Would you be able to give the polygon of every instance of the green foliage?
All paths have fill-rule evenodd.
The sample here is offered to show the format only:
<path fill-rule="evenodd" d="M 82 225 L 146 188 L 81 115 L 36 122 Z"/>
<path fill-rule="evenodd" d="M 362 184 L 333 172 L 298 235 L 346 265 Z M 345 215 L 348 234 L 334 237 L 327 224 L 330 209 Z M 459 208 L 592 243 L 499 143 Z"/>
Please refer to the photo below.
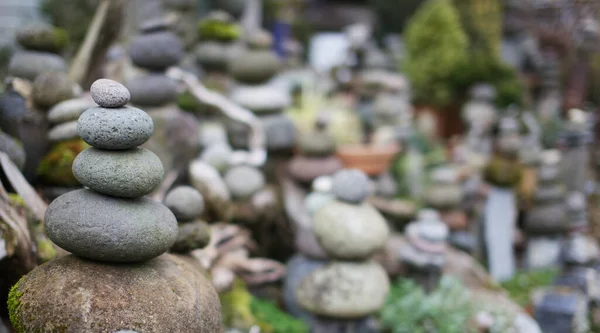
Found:
<path fill-rule="evenodd" d="M 234 23 L 225 22 L 211 18 L 207 18 L 198 22 L 198 32 L 201 39 L 208 40 L 215 40 L 227 42 L 232 41 L 239 39 L 241 32 L 240 28 Z"/>
<path fill-rule="evenodd" d="M 16 333 L 22 333 L 26 331 L 18 319 L 18 312 L 21 306 L 20 299 L 24 293 L 19 290 L 19 288 L 21 280 L 12 286 L 9 292 L 7 304 L 8 308 L 9 318 L 14 328 Z"/>
<path fill-rule="evenodd" d="M 176 102 L 179 107 L 180 108 L 185 111 L 191 112 L 195 112 L 196 111 L 202 107 L 202 104 L 187 90 L 177 96 L 177 98 Z"/>
<path fill-rule="evenodd" d="M 502 36 L 502 5 L 500 0 L 453 0 L 454 4 L 460 13 L 462 26 L 469 37 L 471 44 L 471 50 L 490 52 L 490 54 L 498 54 Z"/>
<path fill-rule="evenodd" d="M 556 269 L 546 269 L 542 270 L 519 272 L 511 279 L 502 283 L 501 286 L 507 290 L 511 298 L 522 306 L 527 306 L 530 302 L 531 293 L 537 288 L 544 287 L 551 285 L 558 275 L 559 271 Z"/>
<path fill-rule="evenodd" d="M 418 103 L 422 103 L 439 106 L 447 105 L 453 101 L 456 96 L 451 77 L 462 64 L 468 61 L 467 56 L 467 50 L 469 43 L 467 36 L 461 28 L 459 15 L 450 0 L 429 0 L 424 3 L 410 20 L 404 33 L 406 52 L 403 68 L 410 80 L 415 93 L 415 98 Z"/>
<path fill-rule="evenodd" d="M 271 333 L 309 333 L 309 328 L 305 323 L 295 318 L 284 312 L 271 302 L 258 299 L 253 297 L 251 301 L 251 308 L 253 313 L 259 321 L 263 322 L 270 326 L 272 330 Z"/>
<path fill-rule="evenodd" d="M 79 184 L 72 171 L 72 165 L 74 160 L 80 152 L 90 147 L 90 146 L 80 139 L 73 139 L 56 144 L 51 150 L 43 159 L 38 167 L 37 173 L 43 181 L 50 185 L 67 186 L 75 186 Z"/>

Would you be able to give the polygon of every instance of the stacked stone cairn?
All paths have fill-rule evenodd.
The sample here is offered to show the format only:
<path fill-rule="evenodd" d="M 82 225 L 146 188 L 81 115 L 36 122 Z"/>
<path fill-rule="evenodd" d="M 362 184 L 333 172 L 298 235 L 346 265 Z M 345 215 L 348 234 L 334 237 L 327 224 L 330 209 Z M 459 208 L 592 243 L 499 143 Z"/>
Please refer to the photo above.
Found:
<path fill-rule="evenodd" d="M 272 37 L 267 31 L 260 31 L 249 36 L 247 41 L 248 49 L 236 55 L 230 64 L 230 74 L 240 84 L 232 90 L 230 98 L 236 103 L 252 111 L 259 117 L 266 135 L 267 150 L 272 154 L 277 153 L 290 154 L 295 145 L 296 139 L 296 129 L 292 120 L 281 112 L 292 103 L 289 93 L 282 89 L 268 83 L 282 68 L 282 62 L 272 50 Z M 230 142 L 234 148 L 247 148 L 248 129 L 245 125 L 238 123 L 231 123 L 229 130 Z"/>
<path fill-rule="evenodd" d="M 11 321 L 18 332 L 111 332 L 129 330 L 140 332 L 218 332 L 220 328 L 220 303 L 214 289 L 201 273 L 180 259 L 163 254 L 176 242 L 178 231 L 176 218 L 167 207 L 146 197 L 162 180 L 163 169 L 158 157 L 148 150 L 137 147 L 152 136 L 153 124 L 150 118 L 144 111 L 124 105 L 129 101 L 130 94 L 125 87 L 113 81 L 101 79 L 91 86 L 92 97 L 99 106 L 86 111 L 79 119 L 78 132 L 83 139 L 92 146 L 78 156 L 73 166 L 74 175 L 88 188 L 70 192 L 53 201 L 46 212 L 45 227 L 49 238 L 58 245 L 73 254 L 50 262 L 37 268 L 25 277 L 12 289 L 9 303 Z"/>
<path fill-rule="evenodd" d="M 321 122 L 317 122 L 313 131 L 304 135 L 300 135 L 297 145 L 298 153 L 289 163 L 289 172 L 294 179 L 301 183 L 305 184 L 313 182 L 319 176 L 331 175 L 342 169 L 342 162 L 335 156 L 336 148 L 336 144 L 334 139 L 331 134 L 327 131 L 326 125 Z"/>
<path fill-rule="evenodd" d="M 289 274 L 300 273 L 299 280 L 294 281 L 297 287 L 295 291 L 295 301 L 305 310 L 311 313 L 312 332 L 364 332 L 369 330 L 365 327 L 368 317 L 379 310 L 383 305 L 389 289 L 389 280 L 386 272 L 379 264 L 369 259 L 375 252 L 383 248 L 389 235 L 389 229 L 381 214 L 364 200 L 369 196 L 369 179 L 363 172 L 352 169 L 343 169 L 333 175 L 332 192 L 335 198 L 325 203 L 313 216 L 313 230 L 319 243 L 331 261 L 312 263 L 306 260 L 300 272 L 289 272 Z"/>
<path fill-rule="evenodd" d="M 528 238 L 526 257 L 526 265 L 531 268 L 541 268 L 559 264 L 561 245 L 568 228 L 567 209 L 565 199 L 566 192 L 560 177 L 560 164 L 561 160 L 560 153 L 554 149 L 543 152 L 540 166 L 538 172 L 538 184 L 533 196 L 533 207 L 526 213 L 525 228 Z"/>
<path fill-rule="evenodd" d="M 33 24 L 20 29 L 16 33 L 16 41 L 25 49 L 14 54 L 10 61 L 8 69 L 9 75 L 22 78 L 33 81 L 40 74 L 46 72 L 67 72 L 67 65 L 64 59 L 59 55 L 65 48 L 69 42 L 68 34 L 65 30 L 47 25 L 39 24 Z"/>
<path fill-rule="evenodd" d="M 196 22 L 197 8 L 197 1 L 191 0 L 162 0 L 165 11 L 167 15 L 174 15 L 176 22 L 174 26 L 174 30 L 184 43 L 187 50 L 195 43 L 197 36 Z"/>
<path fill-rule="evenodd" d="M 204 200 L 201 194 L 195 188 L 188 186 L 178 186 L 170 191 L 164 199 L 164 203 L 174 214 L 179 224 L 179 231 L 178 236 L 170 251 L 176 253 L 188 253 L 196 249 L 204 248 L 210 242 L 210 229 L 207 223 L 200 218 L 204 210 Z"/>
<path fill-rule="evenodd" d="M 234 43 L 240 36 L 240 29 L 233 19 L 228 13 L 221 11 L 214 11 L 204 18 L 198 23 L 200 42 L 195 50 L 196 62 L 202 69 L 210 74 L 215 73 L 224 73 L 228 71 L 229 63 L 234 55 Z"/>
<path fill-rule="evenodd" d="M 464 231 L 468 228 L 467 219 L 461 207 L 464 197 L 464 189 L 459 181 L 456 168 L 449 165 L 437 167 L 433 170 L 430 176 L 430 183 L 425 192 L 424 199 L 426 206 L 438 210 L 442 216 L 442 220 L 446 221 L 450 227 L 454 232 L 460 232 Z"/>
<path fill-rule="evenodd" d="M 430 209 L 426 209 L 419 212 L 417 221 L 410 223 L 406 229 L 406 234 L 409 242 L 400 252 L 402 262 L 406 265 L 408 277 L 413 279 L 423 287 L 426 292 L 430 292 L 436 288 L 442 276 L 442 271 L 446 262 L 446 244 L 449 234 L 449 230 L 446 224 L 440 220 L 440 216 L 437 211 Z"/>

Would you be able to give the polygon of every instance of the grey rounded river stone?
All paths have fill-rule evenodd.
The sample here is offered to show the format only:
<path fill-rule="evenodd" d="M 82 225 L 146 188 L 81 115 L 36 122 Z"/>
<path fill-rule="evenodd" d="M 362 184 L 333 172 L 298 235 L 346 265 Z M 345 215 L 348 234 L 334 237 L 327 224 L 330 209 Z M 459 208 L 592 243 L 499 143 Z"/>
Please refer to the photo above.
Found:
<path fill-rule="evenodd" d="M 118 82 L 107 79 L 98 79 L 90 86 L 90 93 L 92 98 L 99 106 L 107 108 L 118 108 L 127 104 L 130 99 L 130 93 L 125 86 Z"/>
<path fill-rule="evenodd" d="M 48 121 L 53 124 L 58 124 L 75 120 L 76 121 L 87 109 L 95 107 L 94 103 L 86 99 L 80 98 L 82 99 L 72 99 L 64 101 L 52 107 L 48 113 Z"/>
<path fill-rule="evenodd" d="M 156 32 L 146 33 L 136 37 L 130 44 L 129 52 L 133 64 L 140 67 L 155 70 L 162 70 L 168 67 L 178 64 L 184 56 L 184 46 L 181 40 L 173 33 L 169 31 L 154 31 Z"/>
<path fill-rule="evenodd" d="M 111 262 L 135 262 L 144 261 L 158 256 L 168 250 L 176 240 L 178 233 L 178 227 L 175 217 L 170 210 L 159 202 L 147 198 L 127 199 L 117 198 L 100 194 L 87 189 L 81 189 L 64 194 L 52 202 L 46 211 L 45 220 L 45 230 L 49 238 L 60 247 L 78 256 L 89 259 Z"/>
<path fill-rule="evenodd" d="M 78 125 L 77 121 L 71 121 L 61 124 L 57 125 L 51 129 L 48 133 L 48 139 L 52 142 L 58 142 L 72 139 L 78 137 L 78 131 L 77 129 Z"/>
<path fill-rule="evenodd" d="M 152 152 L 143 148 L 119 151 L 103 150 L 91 147 L 85 150 L 79 154 L 73 163 L 73 174 L 81 184 L 95 191 L 105 194 L 119 197 L 132 198 L 139 197 L 151 193 L 161 182 L 164 174 L 164 170 L 159 158 Z"/>
<path fill-rule="evenodd" d="M 8 66 L 8 73 L 13 76 L 22 78 L 33 81 L 39 74 L 46 72 L 67 72 L 67 64 L 63 58 L 53 53 L 32 51 L 21 51 L 12 56 Z"/>
<path fill-rule="evenodd" d="M 126 83 L 126 87 L 130 91 L 131 97 L 131 103 L 142 106 L 160 106 L 175 101 L 177 94 L 177 86 L 175 81 L 161 73 L 150 73 L 150 74 L 138 76 L 133 78 Z"/>
<path fill-rule="evenodd" d="M 203 248 L 208 245 L 210 241 L 211 231 L 209 226 L 206 222 L 199 220 L 189 223 L 180 224 L 179 229 L 179 233 L 176 241 L 169 251 L 179 253 L 186 253 L 194 250 Z"/>
<path fill-rule="evenodd" d="M 95 107 L 84 112 L 79 119 L 78 124 L 78 130 L 81 137 L 85 142 L 97 148 L 113 150 L 130 149 L 134 148 L 144 143 L 152 136 L 154 129 L 154 125 L 151 117 L 145 112 L 139 109 L 131 107 L 126 107 L 114 109 L 108 109 L 100 107 Z"/>
<path fill-rule="evenodd" d="M 203 213 L 204 207 L 204 200 L 200 192 L 191 186 L 179 186 L 170 191 L 166 196 L 163 203 L 173 212 L 179 222 L 190 221 L 198 217 Z"/>
<path fill-rule="evenodd" d="M 257 192 L 265 186 L 265 179 L 263 174 L 255 167 L 241 165 L 243 166 L 237 166 L 229 169 L 225 175 L 224 180 L 233 197 L 239 199 L 247 199 Z"/>
<path fill-rule="evenodd" d="M 369 184 L 369 179 L 365 173 L 359 170 L 353 169 L 344 169 L 337 172 L 333 175 L 333 186 L 332 190 L 337 199 L 351 203 L 359 203 L 363 201 L 368 197 L 370 185 Z"/>

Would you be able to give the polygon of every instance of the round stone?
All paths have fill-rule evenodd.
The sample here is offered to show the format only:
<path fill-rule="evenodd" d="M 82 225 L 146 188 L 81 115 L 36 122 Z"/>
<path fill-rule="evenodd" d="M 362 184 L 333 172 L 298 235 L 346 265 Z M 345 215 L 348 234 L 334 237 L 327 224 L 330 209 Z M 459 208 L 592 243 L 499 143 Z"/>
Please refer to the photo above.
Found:
<path fill-rule="evenodd" d="M 333 262 L 323 267 L 319 267 L 302 280 L 297 290 L 296 295 L 299 304 L 304 308 L 315 314 L 328 317 L 350 319 L 364 317 L 378 311 L 383 306 L 390 288 L 390 283 L 386 271 L 377 263 L 368 261 L 363 263 L 351 262 Z"/>
<path fill-rule="evenodd" d="M 68 45 L 69 41 L 68 34 L 64 29 L 58 28 L 43 24 L 32 24 L 19 29 L 16 33 L 16 41 L 25 48 L 31 50 L 59 53 L 61 51 Z"/>
<path fill-rule="evenodd" d="M 129 101 L 131 96 L 126 87 L 115 81 L 107 79 L 98 79 L 90 86 L 90 93 L 93 99 L 99 106 L 107 108 L 119 108 L 126 105 Z"/>
<path fill-rule="evenodd" d="M 45 52 L 31 51 L 23 51 L 15 54 L 11 59 L 8 66 L 8 73 L 13 76 L 33 81 L 39 75 L 46 72 L 67 72 L 67 65 L 64 59 L 55 54 Z"/>
<path fill-rule="evenodd" d="M 52 142 L 58 142 L 73 139 L 79 137 L 77 129 L 78 125 L 77 121 L 72 121 L 65 123 L 61 124 L 54 127 L 48 132 L 48 139 Z"/>
<path fill-rule="evenodd" d="M 194 187 L 204 193 L 209 197 L 213 199 L 217 199 L 221 201 L 229 201 L 231 196 L 228 188 L 218 171 L 212 166 L 200 160 L 196 160 L 189 164 L 188 173 L 189 171 L 190 182 Z"/>
<path fill-rule="evenodd" d="M 44 228 L 49 238 L 60 247 L 80 257 L 95 260 L 110 262 L 140 262 L 156 257 L 168 250 L 176 240 L 178 232 L 176 219 L 169 209 L 159 202 L 146 198 L 126 199 L 103 195 L 87 189 L 81 189 L 64 194 L 52 202 L 46 211 Z"/>
<path fill-rule="evenodd" d="M 74 256 L 66 256 L 52 261 L 38 267 L 23 278 L 12 291 L 11 298 L 14 302 L 10 310 L 13 323 L 27 332 L 114 332 L 118 331 L 151 332 L 208 333 L 221 331 L 221 307 L 218 295 L 208 279 L 204 277 L 200 271 L 185 261 L 172 255 L 166 254 L 147 262 L 135 265 L 111 264 L 82 260 Z"/>
<path fill-rule="evenodd" d="M 32 97 L 35 104 L 40 107 L 47 108 L 51 107 L 59 103 L 72 98 L 75 96 L 76 86 L 74 82 L 69 79 L 66 73 L 52 72 L 43 73 L 36 77 L 33 83 L 32 93 Z"/>
<path fill-rule="evenodd" d="M 313 230 L 319 242 L 327 253 L 334 258 L 345 260 L 358 260 L 368 258 L 378 250 L 384 247 L 389 234 L 389 228 L 385 220 L 378 211 L 368 204 L 356 205 L 334 200 L 328 203 L 315 212 L 313 219 Z"/>
<path fill-rule="evenodd" d="M 159 185 L 163 178 L 164 170 L 159 158 L 149 150 L 142 148 L 118 151 L 104 150 L 91 147 L 79 154 L 73 163 L 73 174 L 81 184 L 97 192 L 118 197 L 133 198 L 149 194 Z"/>
<path fill-rule="evenodd" d="M 218 71 L 226 71 L 232 55 L 232 48 L 231 44 L 214 41 L 203 41 L 195 48 L 196 61 L 198 65 L 207 70 Z"/>
<path fill-rule="evenodd" d="M 262 173 L 256 168 L 249 166 L 237 166 L 228 170 L 224 178 L 226 184 L 230 191 L 232 196 L 237 199 L 247 199 L 260 190 L 265 186 L 265 179 Z"/>
<path fill-rule="evenodd" d="M 160 106 L 175 101 L 177 96 L 177 85 L 173 80 L 161 73 L 152 73 L 133 78 L 126 83 L 126 87 L 130 91 L 131 97 L 131 103 L 142 106 Z"/>
<path fill-rule="evenodd" d="M 370 184 L 368 176 L 362 171 L 355 169 L 344 169 L 337 172 L 333 175 L 333 188 L 332 190 L 337 199 L 343 201 L 351 203 L 362 203 L 369 195 Z"/>
<path fill-rule="evenodd" d="M 200 156 L 200 160 L 214 167 L 221 172 L 225 171 L 230 165 L 230 163 L 233 153 L 232 148 L 226 143 L 217 143 L 211 145 L 204 150 Z"/>
<path fill-rule="evenodd" d="M 204 200 L 199 191 L 192 187 L 188 186 L 178 186 L 169 192 L 164 199 L 164 203 L 174 214 L 179 222 L 190 221 L 199 217 L 204 212 Z"/>
<path fill-rule="evenodd" d="M 281 60 L 271 50 L 248 50 L 238 56 L 230 62 L 230 72 L 234 79 L 240 82 L 250 84 L 260 84 L 270 80 L 279 70 L 282 66 Z"/>
<path fill-rule="evenodd" d="M 286 264 L 286 274 L 283 285 L 283 300 L 287 311 L 293 316 L 303 320 L 308 320 L 312 319 L 313 315 L 301 307 L 298 303 L 296 295 L 298 288 L 304 279 L 317 269 L 326 265 L 327 261 L 316 260 L 300 254 L 296 254 Z"/>
<path fill-rule="evenodd" d="M 66 123 L 64 122 L 74 121 L 78 120 L 82 113 L 86 111 L 86 110 L 95 106 L 94 103 L 89 100 L 81 98 L 82 99 L 72 99 L 61 102 L 52 107 L 48 113 L 48 121 L 53 124 Z"/>
<path fill-rule="evenodd" d="M 78 128 L 79 134 L 85 142 L 97 148 L 113 150 L 132 149 L 144 143 L 152 136 L 154 129 L 154 124 L 151 117 L 145 112 L 137 108 L 125 106 L 127 107 L 115 109 L 107 109 L 100 107 L 91 108 L 82 114 L 78 122 Z"/>
<path fill-rule="evenodd" d="M 307 195 L 304 200 L 304 204 L 305 208 L 310 215 L 314 214 L 323 207 L 324 207 L 331 201 L 336 199 L 330 194 L 319 192 L 312 192 Z"/>
<path fill-rule="evenodd" d="M 312 190 L 316 192 L 326 193 L 330 193 L 332 189 L 333 182 L 332 177 L 325 175 L 327 176 L 320 176 L 316 178 L 315 179 L 312 183 Z"/>
<path fill-rule="evenodd" d="M 300 136 L 298 142 L 298 146 L 300 153 L 306 156 L 327 156 L 335 153 L 336 149 L 336 143 L 334 139 L 331 135 L 324 131 L 315 131 L 308 134 Z"/>
<path fill-rule="evenodd" d="M 163 70 L 171 66 L 177 65 L 184 56 L 184 46 L 181 40 L 173 33 L 169 31 L 157 31 L 146 33 L 136 37 L 130 44 L 129 53 L 133 64 L 140 67 L 153 70 Z"/>
<path fill-rule="evenodd" d="M 203 221 L 193 221 L 195 222 L 180 224 L 178 237 L 170 251 L 176 253 L 186 253 L 197 249 L 201 249 L 205 247 L 209 244 L 211 234 L 209 225 Z"/>
<path fill-rule="evenodd" d="M 277 113 L 281 112 L 291 104 L 291 99 L 289 94 L 279 88 L 267 85 L 262 85 L 258 86 L 240 86 L 233 91 L 230 98 L 234 102 L 258 114 L 262 114 Z"/>
<path fill-rule="evenodd" d="M 292 158 L 289 164 L 288 169 L 291 176 L 298 181 L 304 183 L 309 183 L 321 176 L 331 175 L 343 168 L 341 161 L 337 157 L 333 156 L 321 158 L 313 158 L 299 155 Z"/>
<path fill-rule="evenodd" d="M 5 152 L 15 165 L 21 170 L 24 168 L 26 160 L 26 153 L 24 148 L 20 142 L 15 139 L 4 132 L 0 131 L 0 151 Z"/>
<path fill-rule="evenodd" d="M 274 114 L 260 117 L 260 120 L 265 131 L 267 147 L 269 151 L 277 151 L 291 149 L 295 146 L 296 140 L 296 128 L 294 122 L 287 115 L 281 114 Z"/>

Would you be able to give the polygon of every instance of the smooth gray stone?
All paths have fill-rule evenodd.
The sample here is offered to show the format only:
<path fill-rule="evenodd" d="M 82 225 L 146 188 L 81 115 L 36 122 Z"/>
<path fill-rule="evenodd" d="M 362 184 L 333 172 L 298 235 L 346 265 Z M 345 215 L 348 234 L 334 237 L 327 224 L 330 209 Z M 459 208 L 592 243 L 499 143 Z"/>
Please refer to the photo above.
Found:
<path fill-rule="evenodd" d="M 338 200 L 350 203 L 357 204 L 365 200 L 369 195 L 369 188 L 370 188 L 368 176 L 364 172 L 354 169 L 344 169 L 337 172 L 333 175 L 333 186 L 332 191 Z"/>
<path fill-rule="evenodd" d="M 203 221 L 200 220 L 189 223 L 184 223 L 179 225 L 179 231 L 178 236 L 174 244 L 169 251 L 179 253 L 186 253 L 194 250 L 203 248 L 209 244 L 211 234 L 209 225 Z"/>
<path fill-rule="evenodd" d="M 76 94 L 77 85 L 70 79 L 66 73 L 58 72 L 45 72 L 36 77 L 33 83 L 31 96 L 35 105 L 45 109 L 48 109 L 61 102 L 74 98 Z"/>
<path fill-rule="evenodd" d="M 171 66 L 177 65 L 184 56 L 184 47 L 182 42 L 174 33 L 167 31 L 155 31 L 157 32 L 146 33 L 136 37 L 129 46 L 129 51 L 133 64 L 140 67 L 153 70 L 163 70 Z"/>
<path fill-rule="evenodd" d="M 92 98 L 99 106 L 107 108 L 119 108 L 124 106 L 130 101 L 130 93 L 125 86 L 115 81 L 107 79 L 99 79 L 92 84 L 90 88 L 90 93 Z"/>
<path fill-rule="evenodd" d="M 52 107 L 48 113 L 48 121 L 53 124 L 63 123 L 75 120 L 78 120 L 81 115 L 85 111 L 90 108 L 95 107 L 94 103 L 88 100 L 84 99 L 73 99 L 64 101 Z"/>
<path fill-rule="evenodd" d="M 228 170 L 225 175 L 224 180 L 232 196 L 237 199 L 247 199 L 257 192 L 265 186 L 265 179 L 263 174 L 258 169 L 248 166 L 237 166 Z"/>
<path fill-rule="evenodd" d="M 81 189 L 63 195 L 52 202 L 46 211 L 45 220 L 45 231 L 49 238 L 60 247 L 80 257 L 95 260 L 111 262 L 135 262 L 144 261 L 158 256 L 168 250 L 176 240 L 178 233 L 177 223 L 173 214 L 162 204 L 147 198 L 127 199 L 117 198 L 100 194 L 87 189 Z"/>
<path fill-rule="evenodd" d="M 177 85 L 173 80 L 161 73 L 152 73 L 133 78 L 126 83 L 126 87 L 130 91 L 132 104 L 143 106 L 161 106 L 170 102 L 174 102 L 177 96 Z"/>
<path fill-rule="evenodd" d="M 118 197 L 133 198 L 143 196 L 152 192 L 161 182 L 164 174 L 164 170 L 159 158 L 149 150 L 142 148 L 116 151 L 112 150 L 103 150 L 91 147 L 85 150 L 79 154 L 73 163 L 73 174 L 81 184 L 97 192 Z"/>
<path fill-rule="evenodd" d="M 23 51 L 14 54 L 9 63 L 8 68 L 8 73 L 13 76 L 27 79 L 32 81 L 40 74 L 46 72 L 67 72 L 67 66 L 65 60 L 58 55 L 46 52 L 28 51 Z"/>
<path fill-rule="evenodd" d="M 0 151 L 6 153 L 16 166 L 21 170 L 24 168 L 26 160 L 26 153 L 24 148 L 22 144 L 15 139 L 4 132 L 0 131 Z"/>
<path fill-rule="evenodd" d="M 292 149 L 295 145 L 296 141 L 296 128 L 294 123 L 287 115 L 281 114 L 274 115 L 268 115 L 259 117 L 265 131 L 268 151 L 276 151 L 288 149 Z"/>
<path fill-rule="evenodd" d="M 60 124 L 52 128 L 48 133 L 48 139 L 52 142 L 58 142 L 73 139 L 78 137 L 78 133 L 77 128 L 78 124 L 77 121 L 71 121 L 66 123 Z"/>
<path fill-rule="evenodd" d="M 79 119 L 78 124 L 78 132 L 82 139 L 87 143 L 98 148 L 112 150 L 132 149 L 148 141 L 152 135 L 154 130 L 154 124 L 151 117 L 145 112 L 139 109 L 127 106 L 122 108 L 110 109 L 99 107 L 92 108 L 84 112 Z"/>
<path fill-rule="evenodd" d="M 296 295 L 296 291 L 304 279 L 317 269 L 326 265 L 327 261 L 315 260 L 307 257 L 301 254 L 296 254 L 287 262 L 286 271 L 287 273 L 283 282 L 283 300 L 286 310 L 293 316 L 306 321 L 310 321 L 314 319 L 314 315 L 301 307 L 298 303 Z"/>
<path fill-rule="evenodd" d="M 179 186 L 170 191 L 166 196 L 163 203 L 173 212 L 179 222 L 190 221 L 199 217 L 204 212 L 204 200 L 200 192 L 191 186 Z"/>

